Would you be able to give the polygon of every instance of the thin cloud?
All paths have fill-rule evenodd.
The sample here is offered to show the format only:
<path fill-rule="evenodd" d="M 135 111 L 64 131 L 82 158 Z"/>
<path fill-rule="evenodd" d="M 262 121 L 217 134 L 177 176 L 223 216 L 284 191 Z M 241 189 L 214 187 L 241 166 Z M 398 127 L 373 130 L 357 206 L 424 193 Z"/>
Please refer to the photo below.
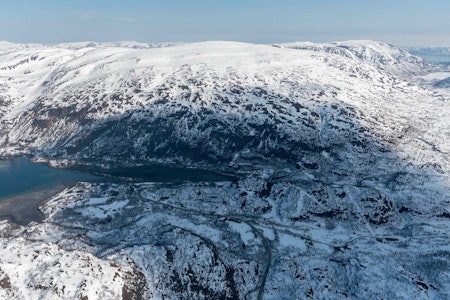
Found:
<path fill-rule="evenodd" d="M 130 17 L 120 17 L 115 19 L 116 21 L 125 22 L 136 22 L 137 20 L 136 18 Z"/>
<path fill-rule="evenodd" d="M 95 17 L 96 16 L 96 12 L 92 11 L 76 11 L 74 12 L 77 17 L 81 19 L 91 19 Z"/>

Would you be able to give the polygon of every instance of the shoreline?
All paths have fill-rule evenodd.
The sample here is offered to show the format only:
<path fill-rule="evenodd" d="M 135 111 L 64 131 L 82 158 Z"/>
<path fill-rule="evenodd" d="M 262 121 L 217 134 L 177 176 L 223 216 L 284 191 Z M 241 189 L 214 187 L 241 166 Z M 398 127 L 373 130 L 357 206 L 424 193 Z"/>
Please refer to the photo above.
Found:
<path fill-rule="evenodd" d="M 31 221 L 40 222 L 46 217 L 38 208 L 52 197 L 63 191 L 68 187 L 63 184 L 59 184 L 59 185 L 35 191 L 13 196 L 0 201 L 0 220 L 6 219 L 13 223 L 21 225 L 28 225 Z"/>

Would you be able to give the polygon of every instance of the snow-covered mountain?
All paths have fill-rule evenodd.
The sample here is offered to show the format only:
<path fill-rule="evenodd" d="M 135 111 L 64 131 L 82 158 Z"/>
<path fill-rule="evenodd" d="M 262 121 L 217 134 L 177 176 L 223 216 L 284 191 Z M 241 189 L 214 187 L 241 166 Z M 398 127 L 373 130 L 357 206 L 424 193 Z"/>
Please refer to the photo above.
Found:
<path fill-rule="evenodd" d="M 426 73 L 437 69 L 437 66 L 417 56 L 412 55 L 405 50 L 385 43 L 370 41 L 342 41 L 344 42 L 324 43 L 318 43 L 302 42 L 282 44 L 273 46 L 289 48 L 308 50 L 331 53 L 343 56 L 349 58 L 371 63 L 380 69 L 393 73 L 397 75 L 408 76 L 416 75 Z"/>
<path fill-rule="evenodd" d="M 227 42 L 204 42 L 160 48 L 134 47 L 105 44 L 44 46 L 6 44 L 0 47 L 0 156 L 27 154 L 44 161 L 101 166 L 132 166 L 156 163 L 221 170 L 239 175 L 236 182 L 164 184 L 150 183 L 80 184 L 57 195 L 41 208 L 47 217 L 43 222 L 18 229 L 5 223 L 2 243 L 16 247 L 28 262 L 19 273 L 10 267 L 19 264 L 16 257 L 0 254 L 0 295 L 38 295 L 44 297 L 102 297 L 80 286 L 90 282 L 104 293 L 106 280 L 119 289 L 111 292 L 110 297 L 139 297 L 200 299 L 365 298 L 449 298 L 449 210 L 450 96 L 440 89 L 416 85 L 413 76 L 424 76 L 441 69 L 394 46 L 368 41 L 353 41 L 328 44 L 295 43 L 272 46 Z M 67 273 L 88 265 L 93 270 L 79 275 L 80 279 L 61 292 L 62 286 L 72 283 L 50 280 L 69 259 L 77 262 Z M 49 263 L 54 263 L 44 277 L 28 276 Z M 50 258 L 43 249 L 56 253 L 58 259 Z"/>
<path fill-rule="evenodd" d="M 29 48 L 19 51 L 7 52 L 0 57 L 5 65 L 0 72 L 3 79 L 3 117 L 1 130 L 6 133 L 0 139 L 2 155 L 34 152 L 38 155 L 77 158 L 85 157 L 97 161 L 124 160 L 129 163 L 156 162 L 174 162 L 186 164 L 212 164 L 217 167 L 219 162 L 229 164 L 236 160 L 267 157 L 288 159 L 294 162 L 306 152 L 316 153 L 343 143 L 341 129 L 345 128 L 353 143 L 365 144 L 364 139 L 398 135 L 409 122 L 410 112 L 400 108 L 411 105 L 405 94 L 430 100 L 427 91 L 408 86 L 408 82 L 380 69 L 379 61 L 355 59 L 327 53 L 274 48 L 269 46 L 221 42 L 208 42 L 161 49 L 139 50 L 120 48 L 84 48 L 77 50 L 53 48 Z"/>

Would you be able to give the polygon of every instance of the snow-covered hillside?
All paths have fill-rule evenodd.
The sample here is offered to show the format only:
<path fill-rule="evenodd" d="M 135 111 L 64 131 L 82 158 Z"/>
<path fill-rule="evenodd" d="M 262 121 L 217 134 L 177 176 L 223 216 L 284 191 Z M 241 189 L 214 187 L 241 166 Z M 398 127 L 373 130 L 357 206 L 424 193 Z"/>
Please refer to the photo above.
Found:
<path fill-rule="evenodd" d="M 443 88 L 447 89 L 450 88 L 450 77 L 447 77 L 447 78 L 440 80 L 433 84 L 434 87 L 439 88 Z"/>
<path fill-rule="evenodd" d="M 355 59 L 324 52 L 302 51 L 265 46 L 225 42 L 207 42 L 160 49 L 139 50 L 112 47 L 86 48 L 71 50 L 56 48 L 31 48 L 5 53 L 1 56 L 4 66 L 0 71 L 4 88 L 2 121 L 1 154 L 33 153 L 46 156 L 85 158 L 97 161 L 125 160 L 129 163 L 156 162 L 167 161 L 188 164 L 229 164 L 241 159 L 269 157 L 287 159 L 294 162 L 306 152 L 315 154 L 342 144 L 347 140 L 365 147 L 368 139 L 375 139 L 382 143 L 400 135 L 415 122 L 431 122 L 421 109 L 430 109 L 429 102 L 435 101 L 428 91 L 412 86 L 406 81 L 380 69 L 379 61 Z M 419 99 L 420 108 L 411 111 L 411 98 Z M 342 127 L 347 133 L 342 137 Z M 418 117 L 411 121 L 411 114 Z"/>
<path fill-rule="evenodd" d="M 380 69 L 388 71 L 398 75 L 409 76 L 426 73 L 439 68 L 431 63 L 417 56 L 412 55 L 400 48 L 388 44 L 371 41 L 342 41 L 344 42 L 326 43 L 316 43 L 302 42 L 282 44 L 273 46 L 281 47 L 331 53 L 343 56 L 352 59 L 369 62 Z"/>
<path fill-rule="evenodd" d="M 11 266 L 21 263 L 15 256 L 0 255 L 0 285 L 4 292 L 34 299 L 33 289 L 44 298 L 90 296 L 100 298 L 79 285 L 82 279 L 95 285 L 105 298 L 105 280 L 118 289 L 110 293 L 112 299 L 131 293 L 135 298 L 202 299 L 326 299 L 431 298 L 444 299 L 449 297 L 450 189 L 450 97 L 446 91 L 425 84 L 417 85 L 417 78 L 432 78 L 440 68 L 393 46 L 369 41 L 354 41 L 329 44 L 296 43 L 272 46 L 227 42 L 205 42 L 158 48 L 128 46 L 133 44 L 69 44 L 56 46 L 0 44 L 0 156 L 27 154 L 44 161 L 108 167 L 146 165 L 156 163 L 221 170 L 239 175 L 235 182 L 158 184 L 154 183 L 80 184 L 57 195 L 40 209 L 46 214 L 45 222 L 18 229 L 3 225 L 7 233 L 1 242 L 16 247 L 28 262 L 18 274 Z M 61 284 L 46 277 L 61 272 L 55 261 L 65 262 L 69 259 L 76 261 L 68 274 L 86 266 L 86 258 L 94 270 L 80 274 L 76 282 L 61 295 Z M 30 276 L 44 264 L 54 263 L 44 277 Z M 55 254 L 57 258 L 47 256 L 43 249 Z"/>

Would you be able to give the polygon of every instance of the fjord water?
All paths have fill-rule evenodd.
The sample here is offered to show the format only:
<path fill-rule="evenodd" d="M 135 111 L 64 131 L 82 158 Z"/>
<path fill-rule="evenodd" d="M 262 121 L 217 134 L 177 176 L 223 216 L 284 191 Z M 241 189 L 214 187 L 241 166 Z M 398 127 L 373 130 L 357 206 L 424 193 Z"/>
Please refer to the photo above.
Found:
<path fill-rule="evenodd" d="M 92 181 L 97 179 L 97 177 L 87 174 L 74 172 L 61 169 L 54 169 L 49 167 L 44 164 L 37 163 L 33 163 L 26 158 L 21 157 L 4 160 L 0 160 L 0 200 L 17 195 L 54 187 L 55 186 L 68 186 L 80 181 Z"/>
<path fill-rule="evenodd" d="M 19 157 L 5 160 L 0 160 L 0 200 L 17 195 L 28 193 L 58 186 L 69 186 L 81 181 L 91 182 L 96 181 L 123 182 L 142 182 L 146 181 L 155 182 L 181 182 L 186 181 L 197 182 L 204 181 L 208 182 L 221 181 L 231 181 L 235 179 L 234 177 L 211 171 L 194 169 L 189 169 L 158 166 L 149 166 L 122 168 L 116 168 L 105 171 L 94 170 L 93 168 L 78 168 L 80 172 L 76 172 L 66 169 L 59 169 L 51 168 L 44 164 L 40 163 L 34 163 L 24 157 Z"/>
<path fill-rule="evenodd" d="M 25 225 L 32 221 L 41 222 L 44 216 L 38 209 L 38 204 L 61 191 L 65 188 L 81 181 L 94 182 L 140 182 L 149 181 L 153 182 L 216 181 L 232 181 L 235 177 L 205 170 L 200 170 L 151 166 L 134 167 L 110 169 L 106 171 L 101 171 L 90 168 L 78 169 L 78 172 L 66 169 L 54 169 L 40 163 L 34 163 L 23 157 L 0 160 L 0 219 L 6 218 L 15 223 Z"/>

